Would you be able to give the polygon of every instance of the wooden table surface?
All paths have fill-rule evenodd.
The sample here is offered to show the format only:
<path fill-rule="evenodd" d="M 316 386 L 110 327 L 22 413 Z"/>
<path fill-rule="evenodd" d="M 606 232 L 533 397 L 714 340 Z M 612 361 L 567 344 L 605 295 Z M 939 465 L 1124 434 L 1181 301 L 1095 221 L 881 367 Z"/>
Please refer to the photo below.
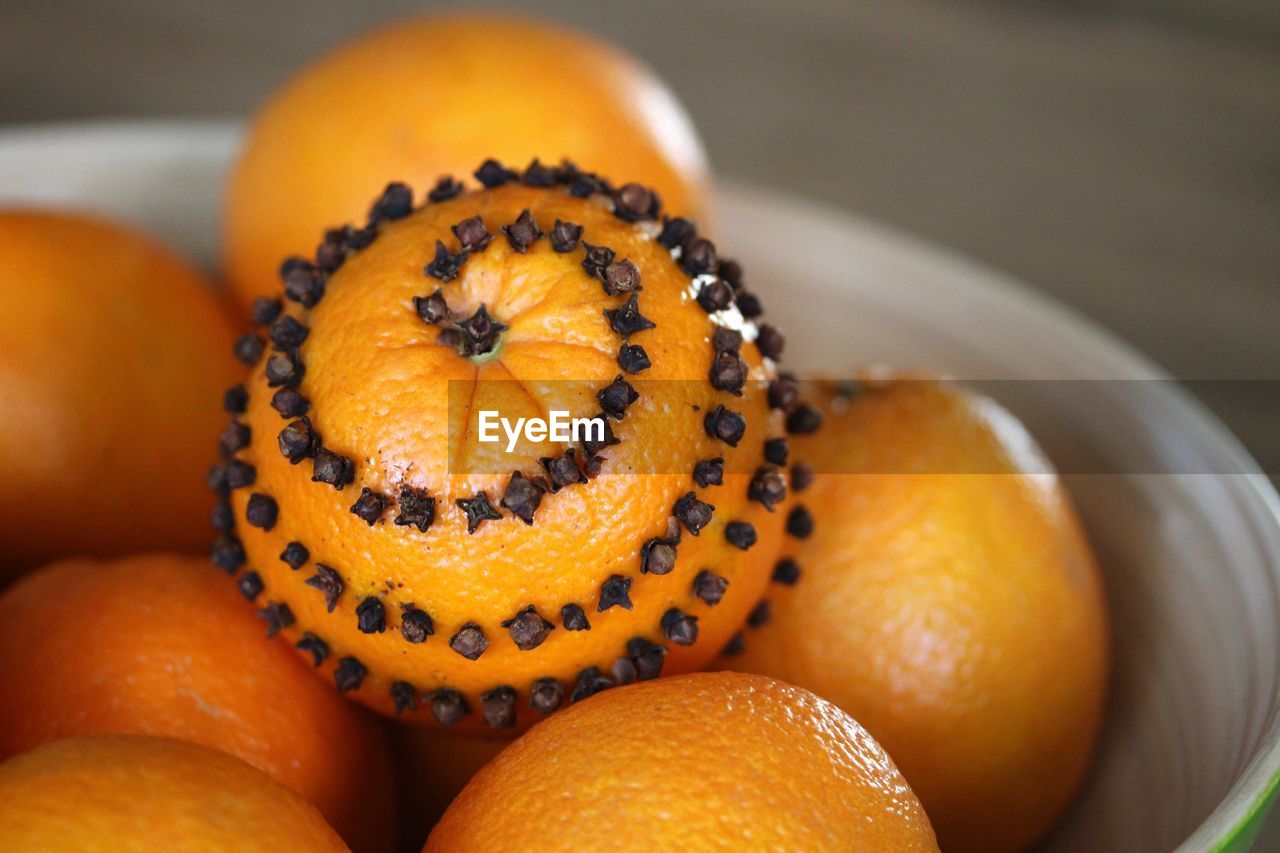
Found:
<path fill-rule="evenodd" d="M 1280 472 L 1280 332 L 1280 3 L 1257 0 L 1109 0 L 1034 3 L 819 0 L 615 3 L 547 0 L 520 5 L 618 39 L 661 70 L 691 109 L 720 173 L 783 187 L 867 214 L 977 257 L 1065 301 L 1137 346 L 1179 378 L 1264 380 L 1197 384 L 1194 390 L 1228 422 L 1270 473 Z M 0 124 L 91 117 L 244 115 L 301 62 L 367 26 L 437 4 L 396 0 L 290 3 L 118 0 L 7 0 L 0 22 Z"/>

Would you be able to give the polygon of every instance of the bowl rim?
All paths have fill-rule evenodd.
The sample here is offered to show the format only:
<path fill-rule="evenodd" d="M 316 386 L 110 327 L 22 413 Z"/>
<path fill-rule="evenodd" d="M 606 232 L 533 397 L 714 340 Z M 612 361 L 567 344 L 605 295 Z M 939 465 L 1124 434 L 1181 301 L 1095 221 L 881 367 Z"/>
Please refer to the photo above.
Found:
<path fill-rule="evenodd" d="M 797 217 L 856 228 L 894 252 L 913 254 L 913 262 L 955 279 L 989 299 L 1017 307 L 1021 313 L 1087 347 L 1116 370 L 1138 378 L 1170 380 L 1170 376 L 1145 356 L 1098 324 L 1046 294 L 1037 292 L 1013 277 L 961 253 L 832 205 L 739 182 L 720 180 L 719 198 L 781 205 Z M 134 151 L 137 159 L 161 156 L 228 164 L 228 153 L 234 153 L 245 126 L 241 121 L 216 118 L 147 118 L 67 121 L 0 127 L 0 177 L 14 163 L 55 146 L 68 150 L 75 147 L 110 147 L 116 151 Z M 1180 844 L 1177 850 L 1246 850 L 1280 792 L 1280 717 L 1261 735 L 1262 743 L 1218 804 Z M 1240 442 L 1214 414 L 1185 391 L 1167 386 L 1158 390 L 1191 430 L 1189 439 L 1213 448 L 1233 470 L 1211 476 L 1230 479 L 1231 490 L 1258 507 L 1274 529 L 1280 532 L 1280 495 Z M 50 200 L 21 192 L 12 192 L 0 180 L 0 206 L 23 202 L 46 203 Z M 1280 565 L 1272 565 L 1272 578 L 1280 582 Z"/>
<path fill-rule="evenodd" d="M 720 182 L 735 205 L 783 205 L 786 216 L 803 222 L 813 233 L 825 233 L 823 229 L 856 229 L 889 252 L 912 254 L 915 269 L 935 271 L 969 290 L 971 295 L 1001 305 L 1044 332 L 1051 332 L 1074 350 L 1092 350 L 1094 366 L 1103 366 L 1126 378 L 1158 380 L 1152 394 L 1167 414 L 1177 416 L 1177 426 L 1186 432 L 1188 439 L 1215 453 L 1224 467 L 1209 476 L 1221 481 L 1225 489 L 1257 509 L 1273 531 L 1280 531 L 1280 493 L 1230 428 L 1154 361 L 1092 319 L 1049 295 L 964 253 L 827 203 L 736 182 Z M 1260 745 L 1212 811 L 1179 844 L 1176 851 L 1246 851 L 1280 794 L 1280 709 L 1259 739 Z M 1269 565 L 1271 579 L 1280 585 L 1280 564 Z"/>

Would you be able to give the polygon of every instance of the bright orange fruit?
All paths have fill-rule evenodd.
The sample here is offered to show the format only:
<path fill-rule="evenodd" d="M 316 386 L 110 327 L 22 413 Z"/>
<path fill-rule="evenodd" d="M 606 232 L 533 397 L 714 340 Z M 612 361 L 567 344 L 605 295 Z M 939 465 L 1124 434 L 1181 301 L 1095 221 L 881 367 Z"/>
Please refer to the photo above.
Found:
<path fill-rule="evenodd" d="M 827 385 L 823 432 L 799 442 L 796 449 L 818 472 L 803 497 L 817 519 L 812 533 L 782 565 L 768 596 L 772 619 L 747 635 L 744 654 L 723 659 L 721 666 L 773 675 L 812 690 L 856 716 L 892 755 L 924 805 L 945 850 L 1022 850 L 1042 837 L 1070 800 L 1092 760 L 1103 711 L 1108 660 L 1108 627 L 1100 572 L 1065 491 L 1023 426 L 995 403 L 927 380 L 866 385 L 851 398 Z"/>
<path fill-rule="evenodd" d="M 394 835 L 394 793 L 389 752 L 378 722 L 317 680 L 290 650 L 263 638 L 261 624 L 232 585 L 202 559 L 156 554 L 103 562 L 70 559 L 27 574 L 0 596 L 0 660 L 4 660 L 5 676 L 0 682 L 0 758 L 6 758 L 47 742 L 81 734 L 132 733 L 175 737 L 223 750 L 251 763 L 310 800 L 360 850 L 388 850 Z M 253 593 L 251 577 L 241 576 L 241 589 Z"/>
<path fill-rule="evenodd" d="M 286 255 L 311 253 L 324 227 L 364 217 L 370 197 L 392 178 L 427 187 L 443 174 L 466 175 L 488 156 L 522 166 L 537 157 L 553 167 L 566 156 L 587 170 L 645 180 L 661 193 L 670 211 L 698 218 L 705 212 L 708 177 L 705 155 L 691 123 L 672 93 L 652 71 L 616 47 L 569 28 L 507 15 L 465 15 L 414 18 L 367 34 L 307 67 L 269 100 L 254 121 L 228 187 L 225 211 L 225 272 L 243 303 L 277 291 L 276 268 Z"/>
<path fill-rule="evenodd" d="M 75 554 L 112 555 L 157 548 L 199 551 L 207 539 L 207 517 L 212 504 L 199 485 L 217 454 L 209 439 L 220 427 L 219 401 L 237 372 L 227 350 L 233 336 L 232 325 L 210 286 L 186 263 L 153 241 L 120 226 L 80 215 L 29 210 L 0 210 L 0 466 L 6 473 L 0 488 L 0 582 L 48 559 Z"/>
<path fill-rule="evenodd" d="M 346 846 L 309 802 L 245 762 L 221 752 L 177 740 L 131 735 L 105 735 L 67 739 L 50 743 L 0 764 L 0 849 L 42 851 L 127 850 L 346 851 Z"/>
<path fill-rule="evenodd" d="M 491 189 L 457 194 L 454 186 L 414 212 L 396 187 L 376 207 L 396 212 L 366 229 L 336 232 L 312 263 L 296 262 L 285 284 L 293 304 L 269 322 L 250 379 L 242 446 L 224 472 L 234 529 L 215 546 L 215 561 L 233 570 L 242 564 L 261 575 L 277 629 L 324 661 L 340 688 L 376 709 L 411 719 L 507 731 L 616 682 L 702 668 L 738 628 L 767 583 L 781 540 L 786 501 L 786 473 L 772 461 L 786 429 L 810 429 L 812 412 L 792 400 L 793 386 L 775 372 L 782 335 L 757 319 L 759 304 L 741 285 L 737 265 L 719 260 L 711 243 L 658 220 L 653 195 L 634 183 L 584 199 L 570 193 L 576 181 L 535 188 L 490 163 Z M 544 419 L 555 409 L 608 424 L 615 440 L 484 442 L 480 414 Z M 264 321 L 281 306 L 263 302 L 257 310 Z"/>
<path fill-rule="evenodd" d="M 927 816 L 890 758 L 858 723 L 833 705 L 804 690 L 764 677 L 731 673 L 699 673 L 630 686 L 598 696 L 536 726 L 486 765 L 457 797 L 429 838 L 424 851 L 509 849 L 514 844 L 553 850 L 575 845 L 587 832 L 591 847 L 638 850 L 708 848 L 925 851 L 938 849 Z"/>

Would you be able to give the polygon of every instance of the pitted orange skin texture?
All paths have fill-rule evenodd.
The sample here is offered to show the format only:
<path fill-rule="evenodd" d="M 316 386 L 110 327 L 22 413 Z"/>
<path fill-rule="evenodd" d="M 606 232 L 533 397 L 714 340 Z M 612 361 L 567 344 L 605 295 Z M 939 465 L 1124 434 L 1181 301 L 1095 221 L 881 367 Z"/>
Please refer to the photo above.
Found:
<path fill-rule="evenodd" d="M 594 697 L 535 727 L 497 756 L 471 780 L 434 829 L 423 851 L 500 851 L 525 841 L 544 849 L 676 850 L 689 849 L 937 851 L 927 815 L 888 755 L 857 722 L 835 706 L 802 689 L 759 676 L 723 672 L 694 674 L 632 685 Z"/>
<path fill-rule="evenodd" d="M 5 660 L 5 678 L 0 680 L 0 761 L 48 742 L 83 735 L 128 733 L 178 738 L 236 755 L 307 798 L 350 843 L 360 851 L 387 851 L 394 845 L 394 787 L 390 753 L 379 720 L 318 682 L 290 650 L 264 637 L 260 623 L 235 587 L 203 558 L 172 555 L 142 555 L 110 561 L 64 560 L 29 573 L 0 595 L 0 659 Z M 50 620 L 46 607 L 56 601 L 57 619 Z"/>
<path fill-rule="evenodd" d="M 311 253 L 323 228 L 363 217 L 370 199 L 392 176 L 425 188 L 443 174 L 466 175 L 488 156 L 521 168 L 536 157 L 553 166 L 566 156 L 584 169 L 641 180 L 654 187 L 674 214 L 700 218 L 706 213 L 709 178 L 705 153 L 690 120 L 670 90 L 650 69 L 617 47 L 569 28 L 507 15 L 471 14 L 415 18 L 366 34 L 308 66 L 267 102 L 255 119 L 228 186 L 224 222 L 224 268 L 242 304 L 277 290 L 276 269 L 283 256 Z"/>
<path fill-rule="evenodd" d="M 265 582 L 264 600 L 287 604 L 295 620 L 284 633 L 295 642 L 307 631 L 328 644 L 327 670 L 353 657 L 367 673 L 356 687 L 348 680 L 353 664 L 333 677 L 359 700 L 386 714 L 397 710 L 391 689 L 412 690 L 415 701 L 398 709 L 409 720 L 446 722 L 430 700 L 438 689 L 459 690 L 467 704 L 464 725 L 508 732 L 543 716 L 530 710 L 530 687 L 539 678 L 559 682 L 567 705 L 583 672 L 594 666 L 607 677 L 634 638 L 666 646 L 664 672 L 699 670 L 729 640 L 760 595 L 778 551 L 785 506 L 771 510 L 748 497 L 748 484 L 764 462 L 764 441 L 784 434 L 783 412 L 768 407 L 766 388 L 775 368 L 751 340 L 757 329 L 732 307 L 709 316 L 695 301 L 693 280 L 654 237 L 660 223 L 631 224 L 612 214 L 607 197 L 580 199 L 562 188 L 537 189 L 513 183 L 426 205 L 405 218 L 381 224 L 373 244 L 354 252 L 328 279 L 322 300 L 308 310 L 286 308 L 310 329 L 296 356 L 306 370 L 296 389 L 310 401 L 307 418 L 325 448 L 354 461 L 354 482 L 340 490 L 312 479 L 314 459 L 290 463 L 275 440 L 287 421 L 276 411 L 264 366 L 272 351 L 252 371 L 246 422 L 253 439 L 236 457 L 256 469 L 255 483 L 232 491 L 231 505 L 247 563 Z M 619 442 L 598 452 L 604 461 L 598 477 L 544 495 L 530 526 L 501 506 L 513 470 L 533 479 L 546 474 L 538 460 L 564 452 L 564 445 L 524 441 L 509 455 L 504 443 L 480 443 L 475 427 L 480 409 L 539 416 L 561 405 L 580 418 L 600 411 L 593 393 L 618 378 L 621 337 L 604 313 L 628 302 L 583 270 L 584 246 L 557 253 L 546 235 L 519 254 L 501 231 L 526 210 L 548 234 L 558 219 L 581 224 L 584 243 L 609 247 L 640 270 L 643 289 L 633 296 L 654 327 L 629 335 L 628 343 L 644 346 L 653 366 L 629 379 L 641 395 L 611 427 Z M 490 353 L 470 358 L 417 313 L 414 300 L 439 288 L 455 318 L 470 318 L 481 306 L 507 328 Z M 667 575 L 641 572 L 641 548 L 651 539 L 669 537 L 675 503 L 690 491 L 715 507 L 713 518 L 696 536 L 682 526 L 676 564 Z M 457 252 L 451 226 L 476 215 L 494 236 L 487 248 L 469 255 L 458 277 L 446 283 L 423 274 L 439 240 Z M 712 386 L 709 379 L 717 323 L 745 331 L 740 351 L 750 376 L 740 396 Z M 522 650 L 503 624 L 531 606 L 554 626 L 540 646 Z M 394 523 L 406 487 L 435 497 L 435 519 L 426 531 Z M 742 415 L 747 431 L 735 448 L 706 432 L 703 419 L 720 404 Z M 482 721 L 486 693 L 501 687 L 516 690 L 515 725 Z M 471 533 L 458 499 L 472 499 L 483 490 L 504 518 L 484 521 Z M 673 608 L 697 620 L 697 641 L 684 645 L 666 638 L 662 620 Z M 693 595 L 693 579 L 704 569 L 720 574 L 730 585 L 714 607 Z M 393 501 L 371 526 L 349 510 L 366 487 Z M 481 630 L 489 646 L 473 661 L 451 648 L 451 640 L 471 622 Z M 279 517 L 268 531 L 246 522 L 253 494 L 271 497 Z M 629 603 L 598 611 L 603 584 L 613 575 L 630 581 Z M 691 476 L 696 462 L 723 456 L 724 484 L 699 488 Z M 435 634 L 413 644 L 402 634 L 409 607 L 428 613 Z M 345 585 L 330 613 L 325 594 L 305 582 L 331 566 Z M 729 543 L 725 528 L 731 520 L 753 525 L 758 542 L 745 551 Z M 357 609 L 368 598 L 385 613 L 385 631 L 359 629 Z M 310 561 L 295 571 L 279 558 L 290 541 L 306 545 Z M 566 630 L 561 608 L 574 603 L 585 611 L 590 630 Z"/>
<path fill-rule="evenodd" d="M 207 542 L 207 519 L 212 503 L 200 483 L 218 455 L 209 441 L 222 424 L 221 394 L 240 372 L 228 350 L 234 337 L 232 321 L 211 285 L 186 262 L 150 239 L 120 225 L 84 215 L 28 209 L 0 210 L 0 467 L 7 473 L 0 485 L 0 585 L 25 570 L 62 556 L 112 556 L 156 548 L 199 553 Z"/>
<path fill-rule="evenodd" d="M 1065 490 L 1023 425 L 993 401 L 933 381 L 867 383 L 850 399 L 828 386 L 823 431 L 797 442 L 795 450 L 819 472 L 803 496 L 818 520 L 813 535 L 792 549 L 802 572 L 795 586 L 772 585 L 773 620 L 756 631 L 748 631 L 744 653 L 719 662 L 726 668 L 763 673 L 810 689 L 857 717 L 891 754 L 930 815 L 944 850 L 1021 851 L 1041 839 L 1072 798 L 1091 762 L 1104 709 L 1109 633 L 1100 572 Z"/>
<path fill-rule="evenodd" d="M 72 738 L 50 743 L 0 764 L 0 850 L 78 853 L 84 851 L 190 850 L 195 851 L 344 851 L 348 849 L 310 803 L 248 764 L 222 752 L 176 740 L 135 735 L 102 735 Z"/>

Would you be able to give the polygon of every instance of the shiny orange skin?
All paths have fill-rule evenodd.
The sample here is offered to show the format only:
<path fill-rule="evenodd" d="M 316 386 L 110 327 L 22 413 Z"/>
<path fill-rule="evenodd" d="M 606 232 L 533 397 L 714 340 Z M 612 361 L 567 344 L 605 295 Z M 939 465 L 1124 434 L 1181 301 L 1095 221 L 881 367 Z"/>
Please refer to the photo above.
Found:
<path fill-rule="evenodd" d="M 56 557 L 81 554 L 107 556 L 158 548 L 198 552 L 206 548 L 211 500 L 202 485 L 206 471 L 215 460 L 222 392 L 240 372 L 229 352 L 234 330 L 224 307 L 207 282 L 183 260 L 147 238 L 121 226 L 78 214 L 0 209 L 0 466 L 6 473 L 0 488 L 0 583 L 24 570 Z"/>
<path fill-rule="evenodd" d="M 298 795 L 245 762 L 224 753 L 178 740 L 132 735 L 107 735 L 72 738 L 47 744 L 0 764 L 0 850 L 80 851 L 197 850 L 277 851 L 281 850 L 344 851 L 348 849 L 312 805 Z"/>
<path fill-rule="evenodd" d="M 772 621 L 747 635 L 745 654 L 721 660 L 722 666 L 778 677 L 814 691 L 856 716 L 893 756 L 930 815 L 944 850 L 1021 851 L 1042 837 L 1068 803 L 1091 763 L 1103 714 L 1108 665 L 1109 631 L 1100 572 L 1068 497 L 1024 427 L 996 403 L 929 380 L 868 386 L 849 401 L 828 392 L 824 429 L 797 443 L 796 451 L 820 472 L 802 497 L 817 515 L 814 535 L 794 548 L 802 573 L 796 586 L 771 589 Z"/>
<path fill-rule="evenodd" d="M 333 650 L 325 669 L 352 655 L 369 671 L 352 696 L 378 710 L 392 714 L 391 685 L 400 680 L 427 694 L 442 687 L 460 690 L 477 712 L 481 693 L 505 684 L 518 691 L 518 727 L 541 717 L 529 710 L 527 689 L 537 678 L 556 678 L 570 690 L 577 675 L 592 665 L 607 673 L 634 636 L 662 643 L 661 618 L 675 606 L 699 618 L 697 643 L 669 645 L 664 672 L 700 670 L 730 638 L 764 588 L 779 547 L 784 514 L 747 499 L 748 481 L 762 461 L 765 438 L 782 434 L 782 414 L 767 407 L 765 385 L 774 368 L 748 340 L 740 349 L 752 377 L 740 398 L 709 384 L 714 324 L 689 296 L 690 279 L 646 232 L 567 192 L 510 185 L 432 204 L 389 226 L 330 277 L 322 302 L 299 315 L 311 331 L 299 351 L 306 372 L 298 388 L 312 402 L 309 416 L 324 444 L 356 461 L 356 483 L 340 491 L 313 480 L 310 459 L 293 466 L 277 447 L 276 435 L 286 422 L 273 408 L 262 363 L 252 371 L 247 422 L 254 439 L 237 457 L 256 467 L 256 483 L 231 494 L 238 532 L 251 566 L 266 580 L 266 598 L 288 604 L 297 622 L 283 633 L 294 641 L 303 630 L 322 637 Z M 582 417 L 600 410 L 593 394 L 621 373 L 616 360 L 620 341 L 602 313 L 623 303 L 582 270 L 583 251 L 556 253 L 545 237 L 522 255 L 513 251 L 499 229 L 527 209 L 548 230 L 557 218 L 583 224 L 585 241 L 608 246 L 642 270 L 641 310 L 657 325 L 630 338 L 647 349 L 654 364 L 632 380 L 643 393 L 613 428 L 622 443 L 602 451 L 607 461 L 599 478 L 546 495 L 531 527 L 507 513 L 470 534 L 456 501 L 485 490 L 496 504 L 514 467 L 531 477 L 543 473 L 537 459 L 559 452 L 558 445 L 522 443 L 508 456 L 502 444 L 481 444 L 474 433 L 476 413 L 491 407 L 509 416 L 532 415 L 557 406 Z M 442 286 L 452 310 L 465 318 L 482 305 L 509 328 L 495 356 L 476 363 L 438 340 L 440 330 L 419 320 L 412 301 L 441 285 L 421 272 L 437 238 L 453 241 L 449 226 L 481 212 L 495 240 L 467 261 L 460 278 Z M 715 517 L 699 537 L 684 533 L 675 570 L 666 575 L 640 574 L 640 548 L 649 538 L 666 536 L 675 501 L 691 490 L 716 506 Z M 349 510 L 365 486 L 395 497 L 407 485 L 436 497 L 436 520 L 426 532 L 392 523 L 393 509 L 371 527 Z M 566 602 L 586 608 L 590 631 L 556 629 L 534 650 L 520 650 L 500 624 L 530 605 L 559 627 Z M 736 449 L 707 436 L 702 420 L 719 403 L 741 412 L 749 426 Z M 713 568 L 731 583 L 723 601 L 713 608 L 693 597 L 692 580 L 701 569 Z M 411 644 L 401 637 L 401 613 L 409 603 L 427 610 L 436 630 L 426 643 Z M 601 585 L 613 573 L 632 578 L 631 609 L 596 610 Z M 479 624 L 490 644 L 474 662 L 451 650 L 449 641 L 468 621 Z M 321 592 L 306 585 L 319 563 L 336 568 L 346 584 L 331 613 Z M 244 521 L 251 493 L 270 495 L 279 507 L 278 522 L 267 532 Z M 725 484 L 698 490 L 691 476 L 696 461 L 719 455 L 725 457 Z M 371 596 L 383 602 L 387 631 L 359 632 L 356 607 Z M 732 519 L 753 523 L 759 542 L 747 552 L 728 545 L 724 529 Z M 310 549 L 311 563 L 295 572 L 278 558 L 290 540 Z M 430 722 L 427 702 L 405 718 Z"/>
<path fill-rule="evenodd" d="M 309 799 L 358 850 L 389 850 L 394 832 L 393 782 L 389 751 L 378 722 L 317 681 L 291 651 L 263 637 L 263 627 L 229 580 L 200 558 L 151 554 L 112 561 L 70 560 L 46 566 L 21 578 L 0 597 L 0 656 L 5 662 L 5 677 L 0 680 L 0 759 L 53 740 L 86 734 L 131 733 L 173 737 L 219 749 L 245 760 Z"/>
<path fill-rule="evenodd" d="M 553 166 L 567 156 L 588 171 L 641 181 L 658 189 L 670 211 L 699 218 L 706 212 L 709 176 L 704 150 L 687 115 L 663 82 L 649 69 L 617 47 L 567 27 L 511 15 L 465 14 L 409 19 L 361 36 L 304 69 L 266 103 L 255 119 L 227 187 L 224 224 L 224 270 L 242 304 L 278 289 L 277 269 L 284 256 L 311 254 L 323 229 L 345 222 L 362 222 L 372 198 L 388 181 L 400 180 L 424 190 L 446 173 L 465 179 L 489 156 L 521 168 L 536 157 Z"/>
<path fill-rule="evenodd" d="M 401 838 L 406 842 L 425 839 L 453 800 L 477 772 L 501 752 L 512 741 L 487 737 L 471 736 L 431 727 L 393 722 L 388 726 L 398 777 L 400 797 Z"/>
<path fill-rule="evenodd" d="M 584 832 L 593 848 L 629 850 L 680 849 L 879 850 L 908 851 L 938 850 L 927 816 L 889 756 L 853 718 L 808 691 L 764 677 L 724 672 L 695 674 L 635 684 L 598 695 L 534 727 L 479 772 L 455 800 L 428 839 L 423 851 L 501 850 L 521 841 L 550 851 L 581 846 Z"/>

